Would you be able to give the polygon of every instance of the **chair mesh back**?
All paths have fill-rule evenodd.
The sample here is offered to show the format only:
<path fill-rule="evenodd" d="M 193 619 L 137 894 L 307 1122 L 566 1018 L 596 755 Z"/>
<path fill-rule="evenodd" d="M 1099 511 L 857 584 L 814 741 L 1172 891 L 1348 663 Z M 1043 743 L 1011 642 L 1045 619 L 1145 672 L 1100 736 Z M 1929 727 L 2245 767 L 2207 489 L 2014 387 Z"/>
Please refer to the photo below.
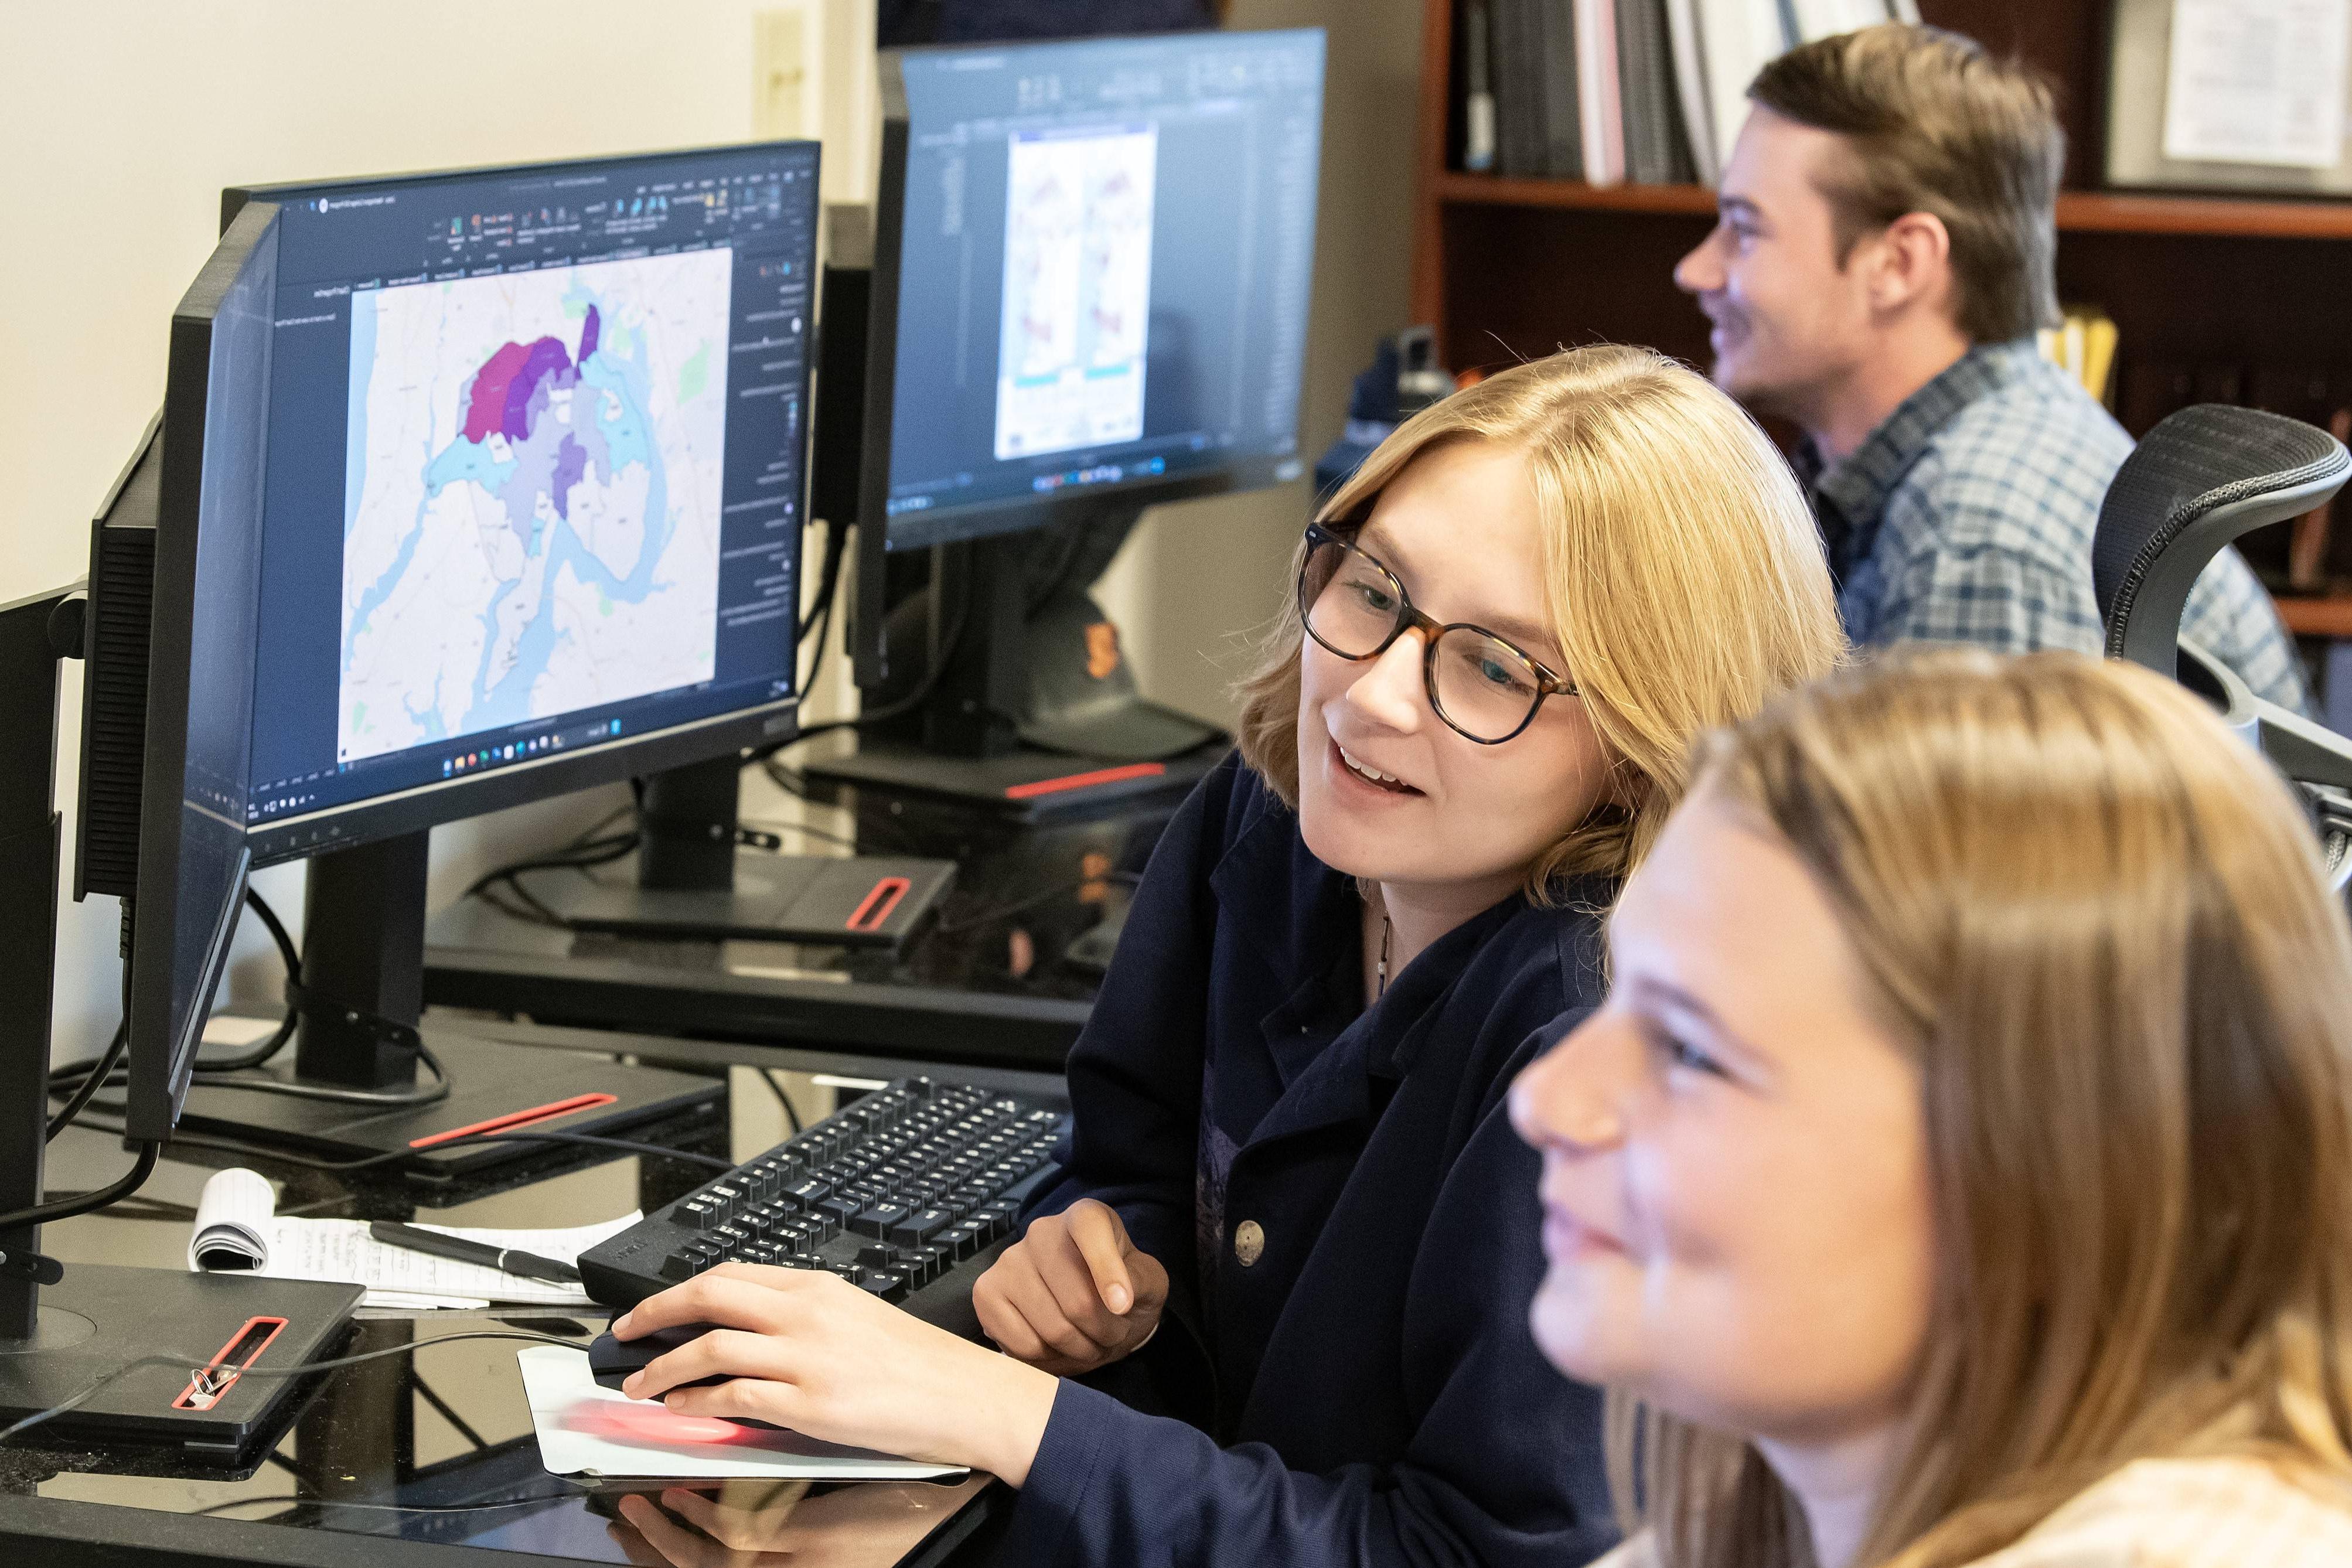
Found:
<path fill-rule="evenodd" d="M 2186 526 L 2224 506 L 2304 484 L 2344 465 L 2343 450 L 2326 431 L 2287 417 L 2253 409 L 2215 405 L 2192 406 L 2169 416 L 2150 430 L 2118 469 L 2101 508 L 2093 544 L 2094 585 L 2101 616 L 2113 628 L 2118 599 Z"/>

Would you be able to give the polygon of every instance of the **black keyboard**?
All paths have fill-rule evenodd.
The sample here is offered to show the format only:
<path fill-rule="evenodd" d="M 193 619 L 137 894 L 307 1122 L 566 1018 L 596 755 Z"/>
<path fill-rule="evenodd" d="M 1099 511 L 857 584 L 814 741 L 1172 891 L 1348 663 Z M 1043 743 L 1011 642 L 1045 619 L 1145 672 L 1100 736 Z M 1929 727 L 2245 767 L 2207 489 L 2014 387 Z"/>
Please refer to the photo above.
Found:
<path fill-rule="evenodd" d="M 582 1254 L 578 1262 L 588 1295 L 617 1311 L 728 1260 L 832 1271 L 887 1300 L 907 1304 L 926 1318 L 954 1317 L 977 1277 L 1010 1236 L 1023 1198 L 1049 1175 L 1052 1149 L 1067 1124 L 1066 1112 L 1039 1100 L 982 1088 L 913 1077 L 863 1096 L 832 1116 Z"/>

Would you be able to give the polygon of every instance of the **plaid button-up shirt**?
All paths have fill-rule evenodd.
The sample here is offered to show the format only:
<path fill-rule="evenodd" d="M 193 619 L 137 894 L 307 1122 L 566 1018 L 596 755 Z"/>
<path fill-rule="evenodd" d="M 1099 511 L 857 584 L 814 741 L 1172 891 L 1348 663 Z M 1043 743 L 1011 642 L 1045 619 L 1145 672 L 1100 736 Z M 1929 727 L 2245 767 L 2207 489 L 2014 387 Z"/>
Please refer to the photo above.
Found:
<path fill-rule="evenodd" d="M 1907 640 L 1969 643 L 2011 654 L 2058 647 L 2100 654 L 2105 644 L 2092 579 L 2092 541 L 2101 502 L 2133 440 L 2066 372 L 2041 358 L 2031 340 L 1976 347 L 1906 401 L 1844 461 L 1825 467 L 1809 439 L 1793 458 L 1820 522 L 1847 634 L 1858 647 Z M 2270 598 L 2236 551 L 2225 549 L 2201 574 L 2188 601 L 2181 631 L 2242 677 L 2257 696 L 2300 712 L 2311 710 L 2302 668 Z"/>

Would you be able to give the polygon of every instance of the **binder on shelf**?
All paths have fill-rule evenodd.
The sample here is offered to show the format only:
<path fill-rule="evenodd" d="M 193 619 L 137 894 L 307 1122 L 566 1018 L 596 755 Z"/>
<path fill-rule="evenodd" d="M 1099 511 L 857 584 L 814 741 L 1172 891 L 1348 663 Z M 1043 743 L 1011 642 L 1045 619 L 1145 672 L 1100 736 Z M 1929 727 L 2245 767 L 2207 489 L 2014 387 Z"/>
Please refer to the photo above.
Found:
<path fill-rule="evenodd" d="M 1717 146 L 1698 29 L 1697 0 L 1664 0 L 1679 115 L 1698 182 L 1712 187 L 1719 183 L 1722 153 L 1728 150 Z"/>
<path fill-rule="evenodd" d="M 1616 0 L 1622 109 L 1628 178 L 1641 184 L 1688 183 L 1697 174 L 1681 123 L 1666 33 L 1665 0 Z"/>
<path fill-rule="evenodd" d="M 1763 66 L 1788 47 L 1777 0 L 1697 0 L 1698 27 L 1709 98 L 1714 144 L 1719 160 L 1727 161 L 1748 111 L 1747 89 Z"/>
<path fill-rule="evenodd" d="M 1627 174 L 1625 126 L 1622 106 L 1615 0 L 1575 0 L 1577 91 L 1582 142 L 1584 179 L 1595 187 L 1622 184 Z"/>
<path fill-rule="evenodd" d="M 1464 169 L 1481 174 L 1493 171 L 1496 154 L 1496 107 L 1491 83 L 1492 48 L 1489 35 L 1490 14 L 1486 0 L 1465 0 L 1462 31 L 1465 68 Z"/>
<path fill-rule="evenodd" d="M 1795 42 L 1808 43 L 1885 22 L 1891 18 L 1886 0 L 1792 0 L 1791 12 L 1795 26 Z"/>
<path fill-rule="evenodd" d="M 1534 0 L 1541 13 L 1545 121 L 1548 138 L 1546 171 L 1552 177 L 1574 181 L 1585 177 L 1579 91 L 1575 12 L 1576 0 Z"/>
<path fill-rule="evenodd" d="M 1501 174 L 1510 177 L 1539 177 L 1545 174 L 1547 140 L 1540 74 L 1537 60 L 1536 10 L 1542 0 L 1493 0 L 1493 47 L 1492 79 L 1497 100 L 1497 160 Z"/>

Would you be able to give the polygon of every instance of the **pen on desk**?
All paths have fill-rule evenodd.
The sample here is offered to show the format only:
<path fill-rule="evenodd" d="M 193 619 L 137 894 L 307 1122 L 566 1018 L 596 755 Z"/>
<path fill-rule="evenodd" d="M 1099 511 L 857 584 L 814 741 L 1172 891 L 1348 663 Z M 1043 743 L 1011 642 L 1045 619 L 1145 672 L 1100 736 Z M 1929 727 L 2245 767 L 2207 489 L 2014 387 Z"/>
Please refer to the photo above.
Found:
<path fill-rule="evenodd" d="M 481 1264 L 514 1276 L 562 1284 L 578 1284 L 583 1280 L 579 1269 L 569 1264 L 518 1249 L 506 1248 L 394 1222 L 376 1222 L 370 1226 L 371 1237 L 386 1245 L 465 1262 Z"/>

